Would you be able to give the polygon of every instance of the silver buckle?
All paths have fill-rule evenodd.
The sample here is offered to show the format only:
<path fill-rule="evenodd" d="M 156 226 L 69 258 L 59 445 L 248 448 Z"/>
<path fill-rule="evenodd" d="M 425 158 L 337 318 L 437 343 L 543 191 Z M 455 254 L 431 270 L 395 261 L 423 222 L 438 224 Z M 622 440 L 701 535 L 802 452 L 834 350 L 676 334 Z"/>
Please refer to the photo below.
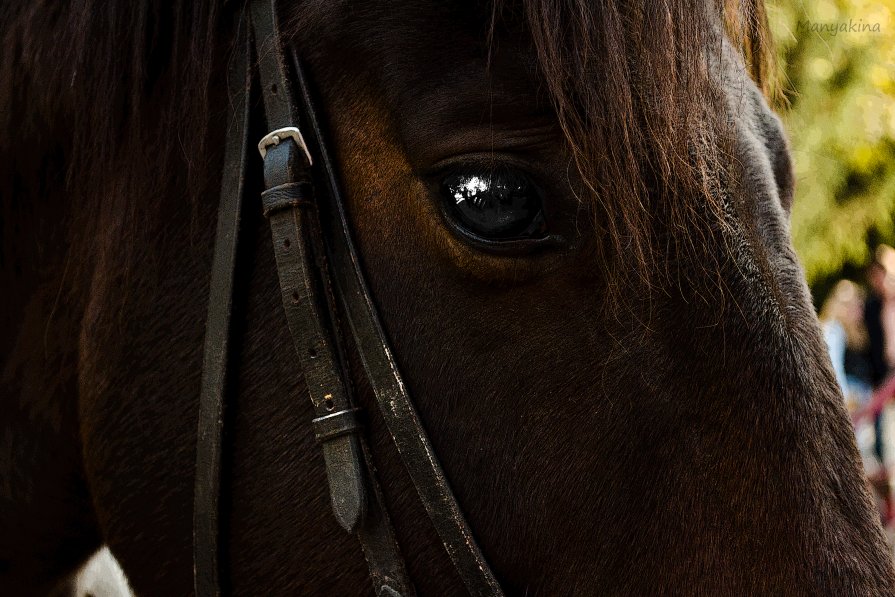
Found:
<path fill-rule="evenodd" d="M 307 146 L 299 129 L 295 127 L 285 127 L 271 132 L 264 136 L 258 144 L 258 149 L 261 155 L 262 159 L 266 157 L 268 147 L 275 146 L 287 138 L 292 138 L 306 156 L 309 165 L 313 164 L 312 158 Z"/>

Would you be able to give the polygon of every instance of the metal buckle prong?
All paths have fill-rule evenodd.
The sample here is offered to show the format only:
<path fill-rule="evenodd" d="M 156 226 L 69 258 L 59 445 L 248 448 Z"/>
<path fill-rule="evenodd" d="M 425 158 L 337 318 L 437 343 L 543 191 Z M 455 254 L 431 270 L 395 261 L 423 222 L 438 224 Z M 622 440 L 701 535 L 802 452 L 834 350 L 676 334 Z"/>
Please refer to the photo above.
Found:
<path fill-rule="evenodd" d="M 267 148 L 278 144 L 285 139 L 292 138 L 295 142 L 303 151 L 308 161 L 309 166 L 313 164 L 312 158 L 307 146 L 299 129 L 295 127 L 286 127 L 272 131 L 263 137 L 258 145 L 258 149 L 261 155 L 262 159 L 266 157 Z"/>

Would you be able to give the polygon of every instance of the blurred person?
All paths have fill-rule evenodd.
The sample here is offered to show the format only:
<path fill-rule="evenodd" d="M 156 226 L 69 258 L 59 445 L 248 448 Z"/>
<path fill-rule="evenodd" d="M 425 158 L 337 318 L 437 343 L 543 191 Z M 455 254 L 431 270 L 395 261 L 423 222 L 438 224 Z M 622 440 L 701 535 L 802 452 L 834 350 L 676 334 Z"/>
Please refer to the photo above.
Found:
<path fill-rule="evenodd" d="M 875 258 L 868 271 L 868 280 L 870 292 L 864 306 L 864 321 L 868 336 L 867 356 L 870 368 L 870 383 L 875 390 L 887 379 L 895 362 L 895 249 L 886 245 L 881 245 L 876 249 Z M 874 425 L 875 431 L 875 455 L 881 463 L 885 462 L 885 450 L 882 417 L 881 413 L 875 417 Z"/>
<path fill-rule="evenodd" d="M 840 280 L 824 303 L 820 315 L 825 339 L 827 343 L 837 380 L 841 388 L 850 412 L 855 412 L 869 401 L 872 389 L 871 382 L 871 367 L 867 355 L 869 344 L 868 334 L 864 321 L 864 303 L 866 299 L 866 292 L 857 284 L 848 280 Z"/>
<path fill-rule="evenodd" d="M 868 295 L 860 286 L 849 280 L 839 280 L 820 310 L 820 320 L 835 374 L 841 388 L 847 408 L 853 420 L 856 439 L 871 489 L 884 524 L 888 525 L 892 519 L 893 506 L 887 471 L 876 454 L 875 418 L 866 414 L 872 407 L 871 367 L 868 353 L 869 339 L 864 320 L 864 305 Z"/>
<path fill-rule="evenodd" d="M 874 392 L 878 394 L 889 381 L 895 362 L 895 249 L 886 245 L 880 245 L 875 252 L 875 258 L 868 271 L 869 295 L 864 306 L 864 321 L 867 332 L 867 360 L 869 367 L 869 377 Z M 881 406 L 874 411 L 873 421 L 874 435 L 873 451 L 879 466 L 874 467 L 865 457 L 865 466 L 867 475 L 878 501 L 884 526 L 891 526 L 895 517 L 895 504 L 893 502 L 886 461 L 883 409 Z"/>

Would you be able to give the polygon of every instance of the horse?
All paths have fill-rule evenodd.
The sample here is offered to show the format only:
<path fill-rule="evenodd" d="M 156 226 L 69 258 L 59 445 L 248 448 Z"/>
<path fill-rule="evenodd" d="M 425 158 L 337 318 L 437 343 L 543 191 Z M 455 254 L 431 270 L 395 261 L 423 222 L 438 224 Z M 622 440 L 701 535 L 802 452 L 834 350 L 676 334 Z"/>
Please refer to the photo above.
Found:
<path fill-rule="evenodd" d="M 773 69 L 764 5 L 758 0 L 452 1 L 406 0 L 399 2 L 298 2 L 279 5 L 282 40 L 307 66 L 346 201 L 347 220 L 381 324 L 436 455 L 500 590 L 508 594 L 885 595 L 895 594 L 895 575 L 788 228 L 794 183 L 784 131 L 769 105 Z M 103 544 L 109 545 L 138 595 L 190 594 L 193 590 L 192 524 L 203 350 L 219 196 L 234 98 L 225 81 L 246 33 L 246 11 L 240 2 L 12 0 L 2 7 L 0 85 L 4 316 L 0 478 L 0 594 L 63 594 L 74 571 Z M 332 515 L 325 468 L 309 421 L 315 416 L 284 313 L 271 234 L 258 197 L 264 186 L 256 156 L 246 169 L 244 209 L 235 261 L 219 507 L 221 584 L 232 594 L 371 594 L 364 552 Z M 363 435 L 408 575 L 419 594 L 462 594 L 465 590 L 390 436 L 353 342 L 346 339 L 345 368 L 366 418 Z M 250 139 L 267 135 L 257 91 L 248 97 Z"/>

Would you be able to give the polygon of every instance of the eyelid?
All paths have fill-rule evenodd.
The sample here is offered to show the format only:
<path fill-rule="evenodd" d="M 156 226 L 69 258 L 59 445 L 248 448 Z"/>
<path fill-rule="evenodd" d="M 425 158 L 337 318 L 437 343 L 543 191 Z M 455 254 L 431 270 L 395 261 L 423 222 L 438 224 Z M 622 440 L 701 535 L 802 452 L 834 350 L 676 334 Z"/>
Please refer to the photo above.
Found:
<path fill-rule="evenodd" d="M 533 162 L 513 153 L 491 151 L 457 154 L 440 159 L 418 173 L 421 177 L 430 180 L 443 178 L 452 172 L 461 170 L 504 168 L 511 169 L 524 175 L 541 188 L 540 182 L 547 179 L 546 174 Z"/>
<path fill-rule="evenodd" d="M 531 254 L 547 250 L 565 248 L 568 244 L 565 238 L 556 234 L 549 234 L 543 237 L 531 238 L 523 238 L 500 240 L 493 240 L 481 237 L 460 226 L 449 217 L 444 217 L 448 228 L 456 236 L 460 237 L 461 241 L 483 251 L 498 255 L 518 256 Z"/>

